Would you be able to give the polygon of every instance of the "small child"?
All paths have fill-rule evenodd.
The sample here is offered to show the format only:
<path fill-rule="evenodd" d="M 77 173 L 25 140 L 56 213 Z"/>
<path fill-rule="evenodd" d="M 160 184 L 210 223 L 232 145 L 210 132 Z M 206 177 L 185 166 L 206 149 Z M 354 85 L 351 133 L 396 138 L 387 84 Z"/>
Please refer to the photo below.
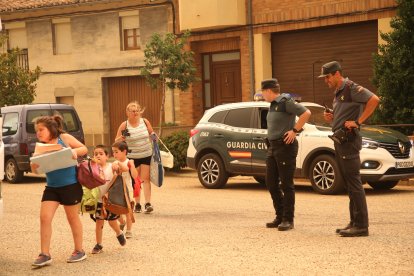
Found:
<path fill-rule="evenodd" d="M 135 167 L 133 160 L 129 160 L 127 157 L 128 149 L 126 142 L 122 141 L 118 141 L 120 142 L 115 142 L 112 146 L 113 157 L 118 161 L 112 162 L 112 168 L 114 172 L 117 171 L 121 172 L 123 177 L 125 178 L 127 182 L 126 184 L 130 198 L 133 198 L 132 183 L 131 174 L 133 178 L 138 178 L 138 172 Z M 125 234 L 125 238 L 132 238 L 132 213 L 126 214 L 126 226 L 127 228 Z M 120 221 L 122 230 L 125 225 L 124 220 L 122 216 L 120 216 Z"/>
<path fill-rule="evenodd" d="M 103 208 L 102 198 L 107 192 L 109 188 L 109 185 L 113 177 L 113 171 L 112 164 L 107 163 L 108 157 L 108 151 L 106 150 L 104 145 L 97 145 L 94 149 L 94 158 L 100 167 L 101 171 L 101 177 L 106 180 L 106 184 L 99 186 L 100 196 L 99 194 L 98 201 L 97 210 L 95 215 L 96 221 L 96 244 L 92 251 L 92 254 L 97 254 L 101 253 L 103 248 L 102 241 L 104 221 L 107 220 L 112 229 L 115 231 L 117 238 L 122 247 L 126 244 L 126 240 L 124 235 L 119 226 L 117 220 L 119 217 L 119 215 L 114 214 L 107 210 L 105 210 L 106 216 L 105 216 Z"/>

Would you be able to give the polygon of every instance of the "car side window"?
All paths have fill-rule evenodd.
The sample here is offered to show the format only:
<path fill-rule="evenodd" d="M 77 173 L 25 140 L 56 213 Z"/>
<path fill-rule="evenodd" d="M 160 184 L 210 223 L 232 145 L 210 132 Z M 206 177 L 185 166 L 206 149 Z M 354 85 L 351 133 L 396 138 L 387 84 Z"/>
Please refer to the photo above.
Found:
<path fill-rule="evenodd" d="M 9 135 L 13 135 L 17 133 L 19 121 L 19 116 L 17 112 L 15 113 L 9 113 L 3 114 L 4 120 L 3 118 L 2 135 L 6 136 Z"/>
<path fill-rule="evenodd" d="M 222 111 L 221 111 L 214 114 L 208 121 L 210 122 L 219 123 L 223 123 L 224 118 L 228 111 L 226 110 Z"/>
<path fill-rule="evenodd" d="M 38 118 L 42 116 L 50 116 L 50 110 L 46 109 L 38 109 L 36 110 L 29 110 L 27 111 L 26 120 L 26 132 L 29 133 L 35 133 L 35 129 L 34 126 L 37 119 Z"/>
<path fill-rule="evenodd" d="M 74 132 L 79 130 L 79 126 L 74 113 L 73 110 L 54 110 L 54 115 L 59 115 L 63 118 L 64 124 L 64 129 L 68 132 Z"/>
<path fill-rule="evenodd" d="M 268 108 L 264 108 L 259 110 L 259 117 L 260 129 L 267 129 L 267 120 Z"/>
<path fill-rule="evenodd" d="M 235 127 L 246 128 L 250 128 L 251 116 L 253 108 L 239 108 L 241 109 L 237 109 L 229 110 L 229 111 L 226 117 L 225 116 L 224 124 Z"/>

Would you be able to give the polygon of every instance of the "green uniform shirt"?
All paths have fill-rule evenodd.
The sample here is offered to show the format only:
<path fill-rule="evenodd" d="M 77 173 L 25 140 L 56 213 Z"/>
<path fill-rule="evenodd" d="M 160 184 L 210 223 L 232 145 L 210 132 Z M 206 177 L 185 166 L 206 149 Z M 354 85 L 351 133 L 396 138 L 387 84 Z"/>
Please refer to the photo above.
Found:
<path fill-rule="evenodd" d="M 372 97 L 373 93 L 367 89 L 353 82 L 346 78 L 343 83 L 341 87 L 335 92 L 335 96 L 333 104 L 334 117 L 333 119 L 332 130 L 335 131 L 343 127 L 344 127 L 345 121 L 356 121 L 360 116 L 364 108 L 367 101 Z"/>
<path fill-rule="evenodd" d="M 268 139 L 271 140 L 276 140 L 282 138 L 286 132 L 293 129 L 295 122 L 296 117 L 301 115 L 308 109 L 300 104 L 296 102 L 291 98 L 289 94 L 280 94 L 275 100 L 270 103 L 270 108 L 267 117 Z"/>

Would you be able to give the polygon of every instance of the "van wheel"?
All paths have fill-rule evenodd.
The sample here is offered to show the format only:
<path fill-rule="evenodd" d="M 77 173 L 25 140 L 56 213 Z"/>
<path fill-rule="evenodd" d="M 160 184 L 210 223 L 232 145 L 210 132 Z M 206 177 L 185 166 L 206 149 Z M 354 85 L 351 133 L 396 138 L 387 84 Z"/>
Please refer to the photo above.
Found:
<path fill-rule="evenodd" d="M 18 169 L 17 162 L 12 158 L 11 158 L 7 160 L 5 166 L 5 179 L 10 183 L 17 183 L 21 181 L 23 177 L 24 172 Z"/>
<path fill-rule="evenodd" d="M 388 190 L 393 188 L 397 185 L 399 181 L 397 180 L 393 181 L 388 181 L 372 182 L 368 182 L 368 183 L 373 189 L 378 190 Z"/>
<path fill-rule="evenodd" d="M 204 187 L 210 189 L 216 189 L 224 187 L 228 179 L 228 175 L 226 171 L 222 160 L 218 155 L 213 153 L 210 153 L 203 156 L 198 163 L 197 167 L 198 175 L 199 180 Z"/>
<path fill-rule="evenodd" d="M 344 181 L 339 169 L 333 156 L 324 154 L 323 155 L 317 156 L 312 162 L 310 167 L 309 176 L 313 189 L 317 192 L 321 194 L 329 195 L 336 194 L 343 192 L 344 188 Z"/>

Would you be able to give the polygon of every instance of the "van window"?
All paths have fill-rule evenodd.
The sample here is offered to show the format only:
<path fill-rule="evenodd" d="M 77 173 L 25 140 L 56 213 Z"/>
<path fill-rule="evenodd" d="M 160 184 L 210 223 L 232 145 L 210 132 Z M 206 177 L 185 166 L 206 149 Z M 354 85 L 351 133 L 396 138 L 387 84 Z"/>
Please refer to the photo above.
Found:
<path fill-rule="evenodd" d="M 6 136 L 16 134 L 18 128 L 19 118 L 18 113 L 5 113 L 7 114 L 3 114 L 4 118 L 3 121 L 2 134 Z"/>
<path fill-rule="evenodd" d="M 29 110 L 27 111 L 26 122 L 26 132 L 29 133 L 35 133 L 35 130 L 34 125 L 36 121 L 37 118 L 43 116 L 50 116 L 50 110 L 48 109 L 38 109 L 36 110 Z"/>
<path fill-rule="evenodd" d="M 74 132 L 79 131 L 79 127 L 78 122 L 76 118 L 76 116 L 73 110 L 67 109 L 63 109 L 59 110 L 54 110 L 54 115 L 61 115 L 59 116 L 63 117 L 64 123 L 64 127 L 65 131 L 70 132 Z"/>

